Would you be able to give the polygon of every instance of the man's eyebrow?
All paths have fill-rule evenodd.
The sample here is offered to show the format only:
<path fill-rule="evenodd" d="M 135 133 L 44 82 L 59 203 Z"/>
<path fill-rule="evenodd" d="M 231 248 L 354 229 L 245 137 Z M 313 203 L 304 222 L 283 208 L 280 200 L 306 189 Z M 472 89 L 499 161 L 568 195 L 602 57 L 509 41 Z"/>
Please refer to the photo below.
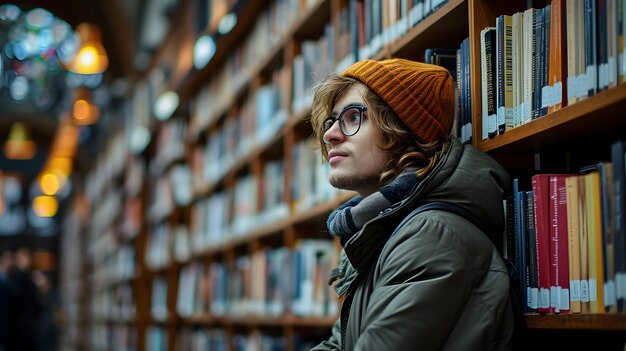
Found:
<path fill-rule="evenodd" d="M 348 103 L 343 105 L 343 107 L 339 110 L 341 111 L 345 110 L 346 107 L 353 106 L 364 106 L 364 103 L 362 102 L 350 102 Z M 338 112 L 335 112 L 333 109 L 332 114 L 338 114 Z"/>

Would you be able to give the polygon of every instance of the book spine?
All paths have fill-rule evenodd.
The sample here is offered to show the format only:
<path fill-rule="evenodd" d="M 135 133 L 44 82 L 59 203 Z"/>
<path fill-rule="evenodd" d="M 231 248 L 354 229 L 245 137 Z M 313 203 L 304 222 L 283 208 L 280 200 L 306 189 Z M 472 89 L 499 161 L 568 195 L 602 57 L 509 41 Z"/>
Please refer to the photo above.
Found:
<path fill-rule="evenodd" d="M 551 205 L 551 217 L 552 221 L 551 234 L 551 251 L 553 262 L 553 269 L 550 277 L 554 277 L 555 287 L 554 295 L 551 294 L 554 304 L 554 311 L 562 314 L 570 312 L 570 302 L 568 242 L 567 227 L 568 229 L 567 214 L 566 185 L 567 175 L 555 175 L 550 177 Z"/>
<path fill-rule="evenodd" d="M 505 104 L 505 56 L 505 40 L 504 15 L 500 15 L 496 20 L 496 29 L 497 43 L 496 47 L 497 57 L 496 65 L 497 69 L 497 112 L 496 123 L 494 123 L 494 130 L 489 130 L 490 134 L 495 134 L 497 130 L 497 122 L 501 120 L 505 120 L 506 115 Z"/>
<path fill-rule="evenodd" d="M 594 171 L 585 175 L 585 193 L 587 216 L 587 238 L 588 260 L 589 294 L 590 313 L 604 313 L 604 282 L 602 266 L 603 259 L 602 250 L 601 202 L 600 199 L 600 181 L 598 171 Z"/>
<path fill-rule="evenodd" d="M 537 266 L 539 289 L 539 298 L 538 313 L 550 313 L 554 311 L 551 305 L 550 289 L 551 283 L 550 264 L 550 231 L 549 208 L 549 176 L 544 174 L 537 174 L 532 177 L 532 188 L 534 196 L 536 237 L 537 241 L 536 245 L 537 249 Z"/>
<path fill-rule="evenodd" d="M 614 248 L 615 238 L 613 210 L 614 204 L 614 197 L 613 164 L 609 162 L 600 162 L 598 167 L 600 182 L 601 218 L 601 249 L 603 252 L 602 269 L 604 277 L 604 306 L 605 312 L 617 312 L 617 307 L 615 281 L 615 273 Z"/>
<path fill-rule="evenodd" d="M 526 243 L 528 258 L 527 262 L 528 268 L 527 281 L 528 286 L 527 288 L 528 312 L 536 312 L 538 307 L 539 291 L 538 284 L 536 238 L 536 232 L 534 216 L 535 216 L 534 197 L 532 191 L 526 191 L 526 228 L 527 232 Z"/>
<path fill-rule="evenodd" d="M 616 293 L 618 309 L 621 313 L 626 310 L 626 214 L 625 210 L 626 206 L 625 187 L 626 175 L 625 160 L 626 154 L 624 141 L 619 140 L 613 143 L 611 149 L 611 162 L 613 163 L 614 197 L 614 211 L 615 249 L 614 259 L 615 263 L 615 269 Z"/>
<path fill-rule="evenodd" d="M 568 248 L 568 252 L 570 296 L 570 311 L 573 313 L 581 313 L 580 280 L 580 253 L 579 230 L 579 209 L 578 185 L 579 175 L 571 176 L 566 179 L 567 225 Z"/>

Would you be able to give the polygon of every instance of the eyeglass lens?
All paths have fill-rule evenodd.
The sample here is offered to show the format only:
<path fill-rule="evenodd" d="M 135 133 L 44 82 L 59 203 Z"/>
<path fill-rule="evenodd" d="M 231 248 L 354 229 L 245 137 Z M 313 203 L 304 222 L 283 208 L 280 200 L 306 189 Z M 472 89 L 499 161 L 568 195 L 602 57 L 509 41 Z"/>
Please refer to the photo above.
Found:
<path fill-rule="evenodd" d="M 333 116 L 328 118 L 323 124 L 324 132 L 328 131 L 331 128 L 335 121 L 339 120 L 339 127 L 343 134 L 347 136 L 351 136 L 357 133 L 361 125 L 362 113 L 366 108 L 363 106 L 349 106 L 340 113 L 337 117 Z"/>

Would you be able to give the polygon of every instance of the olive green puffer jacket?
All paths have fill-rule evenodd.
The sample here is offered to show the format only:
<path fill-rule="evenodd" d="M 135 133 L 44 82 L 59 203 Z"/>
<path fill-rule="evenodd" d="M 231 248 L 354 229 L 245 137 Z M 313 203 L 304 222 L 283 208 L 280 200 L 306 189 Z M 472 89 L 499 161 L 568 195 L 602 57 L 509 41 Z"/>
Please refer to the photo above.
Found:
<path fill-rule="evenodd" d="M 336 287 L 337 293 L 344 298 L 340 317 L 333 327 L 331 337 L 312 350 L 370 350 L 374 351 L 433 350 L 507 350 L 512 348 L 513 314 L 509 294 L 509 278 L 506 267 L 490 238 L 465 219 L 449 212 L 437 210 L 422 212 L 405 223 L 392 238 L 387 239 L 404 217 L 420 203 L 439 201 L 453 202 L 475 213 L 491 233 L 502 233 L 504 228 L 503 197 L 510 187 L 509 176 L 495 160 L 471 146 L 461 144 L 455 137 L 447 154 L 432 172 L 413 189 L 410 196 L 369 221 L 344 246 L 339 264 L 340 280 Z"/>

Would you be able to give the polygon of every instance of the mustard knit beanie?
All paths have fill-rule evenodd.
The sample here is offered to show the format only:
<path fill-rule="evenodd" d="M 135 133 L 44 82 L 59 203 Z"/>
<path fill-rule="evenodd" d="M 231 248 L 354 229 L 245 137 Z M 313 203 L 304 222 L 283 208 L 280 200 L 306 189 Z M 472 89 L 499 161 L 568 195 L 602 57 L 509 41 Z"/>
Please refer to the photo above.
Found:
<path fill-rule="evenodd" d="M 370 88 L 385 102 L 416 137 L 423 142 L 431 142 L 446 139 L 450 133 L 453 125 L 455 104 L 454 91 L 454 83 L 448 71 L 444 67 L 402 59 L 390 59 L 380 61 L 368 60 L 360 61 L 354 64 L 340 75 L 356 79 Z"/>

